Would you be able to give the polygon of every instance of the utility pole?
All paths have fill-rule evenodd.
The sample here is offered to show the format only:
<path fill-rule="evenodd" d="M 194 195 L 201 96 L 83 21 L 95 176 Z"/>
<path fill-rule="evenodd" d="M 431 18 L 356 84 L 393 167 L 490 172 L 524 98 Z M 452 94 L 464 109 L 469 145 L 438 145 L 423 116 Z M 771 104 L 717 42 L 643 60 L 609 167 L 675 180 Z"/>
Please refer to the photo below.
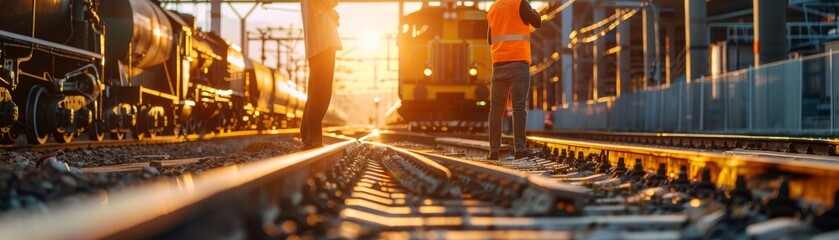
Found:
<path fill-rule="evenodd" d="M 211 31 L 220 36 L 221 34 L 221 4 L 222 0 L 212 0 L 211 5 Z"/>
<path fill-rule="evenodd" d="M 276 42 L 276 66 L 279 71 L 285 65 L 286 70 L 290 77 L 294 76 L 294 69 L 291 64 L 296 61 L 292 53 L 299 42 L 303 40 L 302 31 L 301 29 L 294 29 L 292 24 L 289 28 L 281 27 L 270 27 L 257 29 L 257 34 L 249 36 L 248 40 L 255 41 L 261 41 L 262 50 L 261 51 L 263 64 L 267 59 L 267 42 Z M 287 59 L 284 65 L 282 62 L 284 57 Z M 285 57 L 283 54 L 285 49 Z"/>
<path fill-rule="evenodd" d="M 232 2 L 227 2 L 229 6 L 237 16 L 240 21 L 240 37 L 241 49 L 243 53 L 243 56 L 247 58 L 249 54 L 248 49 L 246 23 L 247 18 L 253 13 L 257 6 L 262 5 L 259 2 L 252 5 L 248 11 L 244 15 L 240 14 L 238 10 L 234 8 Z M 219 17 L 220 19 L 220 12 Z"/>

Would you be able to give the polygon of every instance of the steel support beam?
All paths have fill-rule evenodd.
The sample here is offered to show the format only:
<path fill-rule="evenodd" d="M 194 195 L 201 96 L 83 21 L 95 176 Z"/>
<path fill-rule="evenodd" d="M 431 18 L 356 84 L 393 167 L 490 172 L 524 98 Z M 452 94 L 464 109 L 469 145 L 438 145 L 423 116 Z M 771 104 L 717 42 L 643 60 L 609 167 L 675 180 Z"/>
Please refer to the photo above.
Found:
<path fill-rule="evenodd" d="M 685 4 L 686 40 L 687 55 L 686 56 L 686 81 L 690 82 L 708 74 L 708 53 L 707 12 L 705 0 L 685 0 Z"/>
<path fill-rule="evenodd" d="M 215 33 L 220 36 L 221 34 L 221 6 L 222 0 L 212 0 L 211 5 L 211 31 Z"/>
<path fill-rule="evenodd" d="M 786 22 L 787 0 L 753 0 L 754 11 L 753 19 L 754 25 L 754 51 L 755 67 L 767 63 L 783 60 L 787 58 L 787 35 Z"/>
<path fill-rule="evenodd" d="M 594 100 L 598 99 L 601 88 L 603 81 L 605 64 L 603 54 L 605 46 L 604 38 L 599 38 L 593 42 L 592 46 L 593 62 L 592 66 L 593 72 L 591 86 L 592 84 L 591 91 L 592 91 L 591 95 Z M 598 22 L 604 19 L 605 15 L 603 8 L 595 7 L 593 9 L 593 22 Z"/>
<path fill-rule="evenodd" d="M 544 83 L 543 78 L 545 71 L 543 70 L 537 74 L 530 76 L 529 82 L 531 86 L 535 88 L 531 94 L 531 99 L 534 103 L 528 105 L 532 107 L 530 108 L 542 109 L 545 102 Z M 547 39 L 539 33 L 532 33 L 531 36 L 531 52 L 532 64 L 535 65 L 545 62 L 543 61 L 544 55 L 544 47 L 547 43 Z M 538 46 L 537 48 L 533 48 L 533 46 Z"/>
<path fill-rule="evenodd" d="M 616 96 L 619 97 L 623 94 L 627 94 L 630 93 L 631 80 L 630 77 L 630 59 L 631 55 L 630 46 L 630 22 L 626 21 L 617 26 L 617 44 L 619 48 L 617 55 L 617 63 Z"/>
<path fill-rule="evenodd" d="M 233 3 L 228 2 L 229 7 L 230 7 L 240 20 L 240 43 L 243 56 L 248 57 L 249 55 L 248 51 L 249 49 L 248 45 L 247 30 L 247 19 L 261 3 L 256 3 L 252 5 L 248 11 L 244 15 L 240 14 L 238 10 L 231 4 Z"/>
<path fill-rule="evenodd" d="M 551 81 L 552 87 L 554 94 L 553 106 L 557 108 L 561 108 L 563 104 L 563 88 L 561 79 L 563 72 L 561 59 L 558 58 L 561 57 L 560 52 L 564 52 L 567 47 L 562 45 L 562 40 L 558 41 L 560 42 L 554 41 L 551 47 L 552 52 L 550 57 L 554 58 L 554 52 L 557 53 L 556 59 L 553 59 L 558 61 L 552 68 L 552 74 L 548 77 L 551 77 Z M 554 32 L 553 39 L 556 40 L 557 38 L 562 39 L 562 29 L 556 21 L 548 21 L 542 24 L 545 24 L 551 28 Z M 555 81 L 553 78 L 554 76 L 558 78 Z"/>
<path fill-rule="evenodd" d="M 572 103 L 574 90 L 573 85 L 574 76 L 573 73 L 573 67 L 572 50 L 569 48 L 571 40 L 569 36 L 573 29 L 573 5 L 570 5 L 561 12 L 561 37 L 560 35 L 561 43 L 561 65 L 562 79 L 563 99 L 562 106 L 567 106 Z M 562 0 L 563 4 L 571 0 Z"/>
<path fill-rule="evenodd" d="M 546 31 L 537 32 L 541 40 L 542 41 L 538 50 L 541 54 L 539 59 L 535 59 L 533 60 L 537 60 L 545 64 L 547 64 L 552 55 L 555 50 L 556 41 L 555 40 L 555 35 L 549 35 L 550 32 Z M 545 99 L 544 105 L 546 110 L 550 109 L 555 105 L 556 101 L 556 93 L 553 86 L 551 78 L 552 78 L 551 71 L 552 70 L 546 69 L 540 72 L 542 81 L 541 83 L 543 87 L 544 101 Z"/>
<path fill-rule="evenodd" d="M 657 6 L 655 3 L 651 3 L 643 9 L 642 13 L 643 17 L 644 65 L 644 74 L 645 80 L 642 85 L 644 88 L 650 84 L 654 84 L 657 85 L 661 83 L 660 64 L 658 24 L 659 16 Z"/>
<path fill-rule="evenodd" d="M 677 55 L 675 42 L 676 36 L 675 28 L 674 23 L 670 22 L 666 22 L 664 28 L 666 29 L 665 52 L 665 59 L 664 63 L 665 75 L 665 84 L 668 85 L 672 83 L 674 78 L 676 77 L 673 72 L 673 62 L 676 58 Z"/>

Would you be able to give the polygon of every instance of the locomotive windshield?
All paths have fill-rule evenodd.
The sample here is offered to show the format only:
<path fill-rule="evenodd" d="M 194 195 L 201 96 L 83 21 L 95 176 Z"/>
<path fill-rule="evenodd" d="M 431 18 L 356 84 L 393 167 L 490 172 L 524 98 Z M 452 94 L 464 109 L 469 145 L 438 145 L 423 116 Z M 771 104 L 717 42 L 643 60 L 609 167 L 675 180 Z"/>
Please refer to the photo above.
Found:
<path fill-rule="evenodd" d="M 439 9 L 425 9 L 425 10 L 404 16 L 402 19 L 402 25 L 401 34 L 405 37 L 422 40 L 428 40 L 433 39 L 436 37 L 442 37 L 443 32 L 442 11 Z"/>

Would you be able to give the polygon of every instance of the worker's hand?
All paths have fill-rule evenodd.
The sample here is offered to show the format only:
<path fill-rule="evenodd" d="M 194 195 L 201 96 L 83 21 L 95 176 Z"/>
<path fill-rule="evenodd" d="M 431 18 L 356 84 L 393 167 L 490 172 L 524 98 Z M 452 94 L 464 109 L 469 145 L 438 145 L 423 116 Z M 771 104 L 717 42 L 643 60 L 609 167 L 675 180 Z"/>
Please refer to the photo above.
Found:
<path fill-rule="evenodd" d="M 527 24 L 527 25 L 529 28 L 530 32 L 534 32 L 538 29 L 537 28 L 530 24 Z M 546 16 L 540 16 L 540 21 L 543 25 L 544 23 L 544 19 L 545 19 L 544 17 Z M 535 10 L 534 11 L 535 13 Z"/>

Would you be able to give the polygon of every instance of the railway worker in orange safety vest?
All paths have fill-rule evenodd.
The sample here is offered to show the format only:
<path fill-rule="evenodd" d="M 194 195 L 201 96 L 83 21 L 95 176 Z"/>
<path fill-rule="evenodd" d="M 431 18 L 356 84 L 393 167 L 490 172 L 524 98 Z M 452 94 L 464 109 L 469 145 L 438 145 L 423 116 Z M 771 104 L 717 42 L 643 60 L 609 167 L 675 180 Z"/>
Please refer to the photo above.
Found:
<path fill-rule="evenodd" d="M 527 0 L 497 0 L 490 8 L 487 16 L 489 26 L 487 35 L 491 50 L 493 69 L 491 83 L 491 105 L 488 118 L 489 124 L 489 132 L 490 152 L 486 159 L 493 160 L 498 160 L 501 142 L 502 117 L 508 95 L 512 94 L 514 148 L 516 159 L 527 157 L 525 130 L 526 122 L 526 99 L 529 91 L 530 79 L 529 69 L 531 62 L 530 37 L 531 26 L 538 29 L 541 25 L 541 19 L 538 13 L 532 8 Z"/>

